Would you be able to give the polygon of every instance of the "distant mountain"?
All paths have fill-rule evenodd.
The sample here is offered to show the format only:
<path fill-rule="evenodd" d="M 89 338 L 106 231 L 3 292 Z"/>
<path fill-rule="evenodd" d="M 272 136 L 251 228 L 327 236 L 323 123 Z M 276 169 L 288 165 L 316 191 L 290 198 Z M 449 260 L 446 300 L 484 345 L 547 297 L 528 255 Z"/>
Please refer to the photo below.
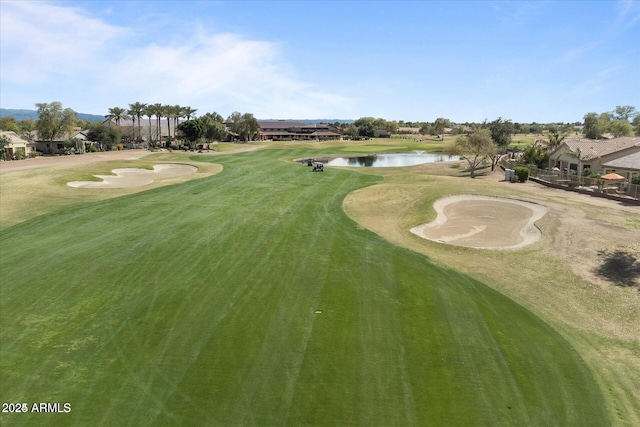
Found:
<path fill-rule="evenodd" d="M 38 119 L 38 114 L 36 110 L 20 109 L 8 109 L 0 108 L 0 118 L 5 117 L 12 117 L 19 121 L 27 119 Z M 77 113 L 77 118 L 81 120 L 96 121 L 101 121 L 105 120 L 105 116 L 91 114 Z"/>
<path fill-rule="evenodd" d="M 319 123 L 332 124 L 336 123 L 345 124 L 349 124 L 354 123 L 354 120 L 340 119 L 286 119 L 286 121 L 291 121 L 303 123 L 308 124 L 321 124 Z M 283 119 L 258 119 L 261 121 L 277 121 Z"/>
<path fill-rule="evenodd" d="M 36 110 L 20 109 L 10 109 L 0 108 L 0 118 L 5 117 L 12 117 L 19 121 L 27 119 L 38 119 L 38 115 Z M 340 119 L 288 119 L 285 121 L 292 121 L 309 124 L 318 124 L 322 123 L 331 124 L 337 123 L 344 124 L 349 124 L 354 123 L 354 120 Z M 105 116 L 82 113 L 77 113 L 77 118 L 81 120 L 96 121 L 101 121 L 105 120 Z M 277 121 L 282 119 L 259 119 L 266 121 Z"/>

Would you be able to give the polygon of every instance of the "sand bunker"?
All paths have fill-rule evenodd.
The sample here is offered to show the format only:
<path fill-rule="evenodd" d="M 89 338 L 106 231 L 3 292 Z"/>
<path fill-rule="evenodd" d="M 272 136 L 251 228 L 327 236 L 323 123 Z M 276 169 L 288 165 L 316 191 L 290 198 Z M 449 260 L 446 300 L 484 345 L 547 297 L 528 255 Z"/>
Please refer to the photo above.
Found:
<path fill-rule="evenodd" d="M 156 164 L 152 170 L 135 168 L 123 168 L 111 170 L 114 175 L 93 175 L 104 181 L 75 181 L 66 183 L 69 186 L 79 188 L 131 188 L 138 187 L 150 184 L 155 180 L 166 178 L 176 177 L 194 174 L 199 169 L 194 166 L 181 164 Z"/>
<path fill-rule="evenodd" d="M 484 249 L 516 249 L 533 243 L 540 239 L 542 233 L 534 224 L 546 214 L 547 208 L 538 204 L 511 199 L 484 196 L 462 195 L 445 197 L 436 201 L 433 206 L 437 213 L 437 217 L 433 222 L 419 225 L 412 228 L 411 232 L 419 236 L 433 241 L 455 245 Z"/>

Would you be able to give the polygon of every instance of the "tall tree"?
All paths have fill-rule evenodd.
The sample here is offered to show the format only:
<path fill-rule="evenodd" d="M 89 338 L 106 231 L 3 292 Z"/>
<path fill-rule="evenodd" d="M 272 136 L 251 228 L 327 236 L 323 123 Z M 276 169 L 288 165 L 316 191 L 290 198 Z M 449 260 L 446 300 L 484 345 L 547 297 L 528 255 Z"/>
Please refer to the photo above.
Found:
<path fill-rule="evenodd" d="M 204 136 L 209 142 L 214 141 L 220 141 L 224 140 L 227 135 L 223 117 L 217 113 L 208 113 L 199 118 L 205 126 L 205 134 Z"/>
<path fill-rule="evenodd" d="M 419 134 L 424 135 L 431 134 L 432 130 L 432 126 L 430 123 L 426 122 L 420 126 Z"/>
<path fill-rule="evenodd" d="M 61 102 L 53 102 L 51 103 L 39 103 L 35 104 L 37 108 L 39 118 L 36 124 L 36 128 L 40 140 L 51 141 L 71 133 L 76 121 L 76 113 L 70 108 L 63 109 Z"/>
<path fill-rule="evenodd" d="M 1 136 L 0 137 L 0 158 L 3 160 L 7 160 L 6 157 L 6 147 L 7 147 L 11 144 L 11 140 L 8 136 L 3 135 Z"/>
<path fill-rule="evenodd" d="M 444 133 L 444 129 L 447 128 L 451 127 L 451 123 L 449 119 L 443 118 L 437 118 L 433 125 L 434 127 L 435 132 L 440 135 Z"/>
<path fill-rule="evenodd" d="M 178 130 L 182 132 L 189 142 L 191 150 L 195 149 L 195 146 L 198 140 L 206 135 L 206 126 L 201 119 L 194 119 L 192 120 L 188 120 L 178 125 Z"/>
<path fill-rule="evenodd" d="M 259 130 L 259 126 L 253 114 L 248 113 L 242 114 L 238 112 L 234 112 L 228 117 L 228 121 L 230 125 L 231 131 L 237 134 L 242 141 L 248 141 L 253 138 L 256 132 Z"/>
<path fill-rule="evenodd" d="M 620 120 L 616 120 L 611 123 L 609 127 L 609 131 L 616 137 L 629 136 L 633 135 L 633 129 L 631 124 L 626 120 L 622 119 Z"/>
<path fill-rule="evenodd" d="M 513 123 L 509 120 L 503 120 L 501 116 L 499 118 L 489 123 L 488 127 L 490 131 L 492 139 L 497 146 L 499 150 L 504 150 L 508 147 L 512 140 L 512 135 L 514 128 Z"/>
<path fill-rule="evenodd" d="M 138 124 L 138 134 L 137 139 L 141 141 L 141 117 L 144 113 L 147 104 L 142 103 L 138 102 L 132 103 L 134 104 L 129 104 L 129 108 L 128 113 L 131 117 L 137 118 Z"/>
<path fill-rule="evenodd" d="M 548 150 L 553 151 L 561 145 L 567 134 L 560 133 L 557 131 L 550 131 L 549 134 L 549 141 Z"/>
<path fill-rule="evenodd" d="M 583 130 L 586 138 L 595 139 L 601 139 L 604 132 L 601 122 L 597 113 L 593 112 L 585 114 L 583 123 L 584 127 Z"/>
<path fill-rule="evenodd" d="M 162 108 L 163 114 L 167 121 L 168 138 L 169 144 L 171 143 L 171 139 L 170 124 L 171 120 L 173 117 L 173 106 L 169 105 L 163 105 Z"/>
<path fill-rule="evenodd" d="M 634 129 L 634 133 L 636 136 L 640 136 L 640 113 L 637 113 L 634 118 L 632 122 L 632 126 Z"/>
<path fill-rule="evenodd" d="M 636 112 L 636 108 L 632 106 L 627 105 L 625 106 L 616 106 L 616 107 L 613 113 L 615 120 L 624 120 L 628 122 L 635 116 Z"/>
<path fill-rule="evenodd" d="M 206 113 L 205 116 L 212 118 L 212 119 L 221 123 L 224 123 L 225 120 L 224 120 L 223 116 L 216 112 L 212 112 L 214 113 Z"/>
<path fill-rule="evenodd" d="M 487 161 L 491 160 L 495 154 L 496 150 L 496 146 L 492 139 L 490 129 L 483 128 L 475 131 L 468 135 L 458 136 L 452 146 L 447 147 L 447 153 L 457 155 L 468 162 L 471 177 L 474 178 L 478 167 Z"/>
<path fill-rule="evenodd" d="M 116 144 L 120 141 L 121 137 L 120 136 L 119 128 L 106 125 L 98 122 L 93 124 L 89 129 L 88 135 L 88 139 L 99 144 L 101 150 L 110 150 L 114 148 Z"/>
<path fill-rule="evenodd" d="M 118 127 L 119 129 L 121 120 L 125 119 L 125 120 L 129 118 L 126 113 L 126 109 L 119 107 L 114 107 L 108 109 L 109 114 L 105 116 L 107 119 L 116 121 L 115 122 L 117 127 Z"/>
<path fill-rule="evenodd" d="M 374 125 L 372 121 L 361 121 L 359 125 L 356 125 L 358 130 L 358 135 L 362 137 L 370 138 L 375 136 L 375 129 Z"/>
<path fill-rule="evenodd" d="M 179 105 L 175 105 L 170 108 L 171 114 L 174 124 L 174 140 L 176 137 L 177 128 L 179 121 L 179 119 L 186 116 L 185 115 L 184 108 Z"/>
<path fill-rule="evenodd" d="M 359 131 L 357 127 L 352 123 L 350 124 L 345 125 L 347 126 L 342 126 L 342 131 L 343 135 L 350 138 L 351 139 L 353 139 L 359 136 Z"/>
<path fill-rule="evenodd" d="M 37 121 L 33 119 L 26 119 L 19 122 L 21 135 L 27 139 L 27 140 L 32 141 L 33 137 L 33 133 L 32 132 L 36 129 Z"/>
<path fill-rule="evenodd" d="M 197 111 L 197 109 L 194 109 L 189 106 L 184 106 L 186 107 L 182 107 L 182 116 L 186 118 L 187 120 L 191 120 L 191 117 L 194 116 Z"/>
<path fill-rule="evenodd" d="M 6 131 L 10 131 L 14 132 L 17 134 L 21 133 L 20 132 L 20 127 L 17 120 L 13 117 L 7 117 L 9 116 L 0 118 L 0 130 Z"/>
<path fill-rule="evenodd" d="M 259 129 L 259 125 L 252 113 L 246 113 L 242 115 L 243 130 L 242 135 L 243 140 L 247 141 L 252 140 L 255 135 Z"/>
<path fill-rule="evenodd" d="M 149 126 L 148 139 L 148 145 L 153 144 L 152 132 L 151 127 L 151 118 L 152 118 L 154 114 L 153 110 L 153 106 L 144 104 L 146 105 L 145 106 L 143 110 L 143 114 L 148 117 Z"/>
<path fill-rule="evenodd" d="M 155 104 L 148 106 L 156 117 L 156 133 L 157 141 L 158 145 L 162 145 L 161 124 L 161 118 L 163 117 L 164 111 L 162 104 L 156 102 Z"/>
<path fill-rule="evenodd" d="M 536 167 L 541 169 L 547 167 L 549 159 L 551 153 L 547 150 L 540 146 L 531 145 L 525 149 L 518 163 L 524 165 L 524 166 L 533 165 Z"/>
<path fill-rule="evenodd" d="M 512 140 L 512 135 L 514 128 L 513 123 L 509 120 L 503 120 L 501 116 L 499 118 L 489 123 L 488 126 L 493 141 L 496 145 L 496 149 L 491 166 L 491 170 L 493 171 L 497 165 L 501 156 L 507 152 L 507 149 Z"/>

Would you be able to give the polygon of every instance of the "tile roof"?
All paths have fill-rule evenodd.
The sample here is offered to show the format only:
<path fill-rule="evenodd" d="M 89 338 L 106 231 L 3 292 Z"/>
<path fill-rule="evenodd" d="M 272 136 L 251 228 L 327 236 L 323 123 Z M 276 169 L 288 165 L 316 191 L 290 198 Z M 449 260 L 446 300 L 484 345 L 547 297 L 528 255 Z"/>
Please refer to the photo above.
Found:
<path fill-rule="evenodd" d="M 606 162 L 603 166 L 604 167 L 617 169 L 634 170 L 640 171 L 640 150 L 630 154 L 611 161 Z"/>
<path fill-rule="evenodd" d="M 341 133 L 338 129 L 331 125 L 327 124 L 311 124 L 292 121 L 281 120 L 279 121 L 258 121 L 259 128 L 259 132 L 263 137 L 274 138 L 302 137 L 306 138 L 313 137 L 340 137 Z"/>
<path fill-rule="evenodd" d="M 3 136 L 7 137 L 11 142 L 11 144 L 20 144 L 31 143 L 31 142 L 23 138 L 14 132 L 12 131 L 0 131 L 0 135 Z"/>
<path fill-rule="evenodd" d="M 622 137 L 609 140 L 596 140 L 584 138 L 574 139 L 565 139 L 562 145 L 556 151 L 565 146 L 572 151 L 580 150 L 582 156 L 582 160 L 589 160 L 597 158 L 621 151 L 633 147 L 640 147 L 640 137 Z"/>
<path fill-rule="evenodd" d="M 309 125 L 299 122 L 280 120 L 282 121 L 258 121 L 260 128 L 264 130 L 273 129 L 284 129 L 292 127 L 305 127 Z"/>

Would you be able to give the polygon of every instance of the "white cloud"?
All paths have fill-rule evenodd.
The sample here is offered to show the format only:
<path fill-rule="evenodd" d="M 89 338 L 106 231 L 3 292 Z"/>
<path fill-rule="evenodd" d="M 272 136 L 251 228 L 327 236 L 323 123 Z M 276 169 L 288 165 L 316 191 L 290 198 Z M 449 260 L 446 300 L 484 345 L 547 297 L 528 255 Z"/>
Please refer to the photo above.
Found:
<path fill-rule="evenodd" d="M 637 2 L 630 0 L 619 0 L 616 4 L 616 8 L 618 12 L 618 25 L 622 25 L 626 27 L 631 27 L 636 23 L 640 21 L 640 6 Z"/>
<path fill-rule="evenodd" d="M 219 109 L 215 105 L 225 105 L 234 110 L 253 113 L 259 117 L 302 117 L 334 114 L 352 103 L 342 96 L 318 89 L 298 79 L 291 64 L 285 61 L 278 45 L 265 41 L 249 40 L 235 34 L 206 34 L 201 31 L 189 40 L 164 46 L 152 45 L 133 50 L 120 61 L 112 64 L 103 88 L 105 93 L 113 91 L 133 96 L 128 102 L 151 100 L 170 104 L 195 105 L 199 108 Z"/>
<path fill-rule="evenodd" d="M 286 58 L 280 45 L 268 41 L 248 39 L 238 34 L 213 34 L 197 27 L 175 34 L 171 41 L 161 44 L 140 45 L 140 39 L 154 39 L 145 35 L 137 36 L 134 30 L 113 25 L 94 17 L 77 8 L 63 7 L 41 2 L 2 2 L 2 61 L 3 91 L 24 90 L 35 85 L 46 85 L 48 94 L 56 84 L 62 93 L 56 99 L 66 99 L 65 105 L 80 111 L 102 113 L 112 106 L 126 107 L 129 103 L 138 102 L 188 105 L 198 109 L 201 114 L 212 111 L 228 114 L 235 110 L 254 113 L 255 117 L 317 117 L 333 116 L 351 117 L 354 101 L 303 81 L 297 74 L 294 66 Z M 15 99 L 7 93 L 5 99 Z M 44 101 L 36 98 L 32 103 Z M 138 43 L 133 48 L 132 39 Z"/>
<path fill-rule="evenodd" d="M 491 7 L 495 13 L 496 18 L 501 22 L 510 26 L 523 26 L 540 16 L 540 2 L 526 2 L 521 1 L 517 2 L 504 2 L 494 2 L 490 3 Z"/>
<path fill-rule="evenodd" d="M 602 45 L 601 41 L 592 41 L 583 44 L 579 46 L 569 49 L 560 54 L 558 61 L 560 63 L 573 62 L 580 59 L 584 58 L 588 54 Z"/>
<path fill-rule="evenodd" d="M 100 20 L 86 15 L 82 10 L 71 7 L 61 7 L 41 2 L 3 1 L 0 21 L 2 45 L 2 75 L 4 79 L 21 84 L 48 82 L 53 84 L 56 75 L 73 76 L 85 70 L 100 66 L 95 62 L 102 62 L 101 55 L 105 54 L 112 41 L 125 37 L 130 33 L 128 30 L 110 25 Z"/>

